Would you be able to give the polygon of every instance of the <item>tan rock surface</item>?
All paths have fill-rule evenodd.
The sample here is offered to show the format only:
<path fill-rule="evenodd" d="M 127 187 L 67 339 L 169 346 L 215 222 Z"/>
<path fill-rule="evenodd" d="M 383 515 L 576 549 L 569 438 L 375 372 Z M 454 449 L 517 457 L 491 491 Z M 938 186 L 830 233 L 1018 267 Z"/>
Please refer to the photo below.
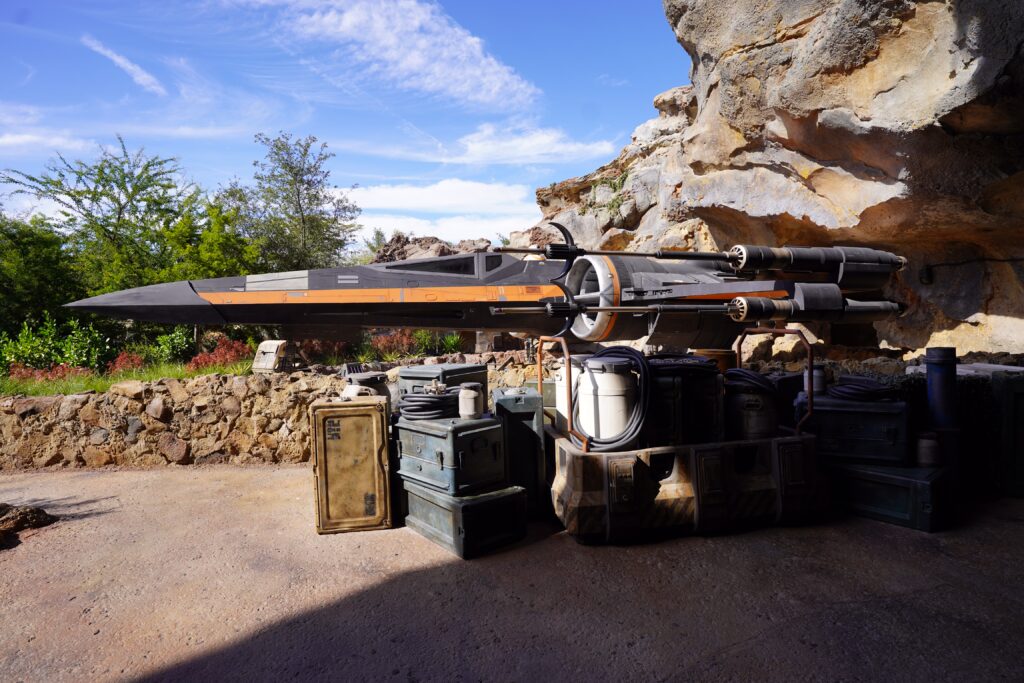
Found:
<path fill-rule="evenodd" d="M 539 189 L 536 196 L 546 218 L 534 228 L 511 235 L 513 246 L 540 245 L 552 237 L 542 227 L 548 219 L 566 224 L 585 247 L 639 250 L 660 246 L 688 249 L 721 249 L 737 243 L 796 244 L 866 244 L 895 251 L 911 259 L 887 294 L 910 305 L 910 313 L 899 321 L 876 324 L 879 340 L 895 346 L 955 345 L 961 350 L 1024 351 L 1024 7 L 1019 2 L 865 0 L 665 0 L 666 17 L 693 61 L 692 86 L 678 87 L 654 98 L 659 117 L 640 125 L 617 159 L 587 175 Z"/>

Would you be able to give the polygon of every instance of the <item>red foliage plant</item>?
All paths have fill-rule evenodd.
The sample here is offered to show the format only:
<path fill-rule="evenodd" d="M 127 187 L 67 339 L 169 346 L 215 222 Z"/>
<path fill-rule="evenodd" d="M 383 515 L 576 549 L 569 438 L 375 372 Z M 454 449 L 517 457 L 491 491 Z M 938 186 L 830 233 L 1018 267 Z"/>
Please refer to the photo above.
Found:
<path fill-rule="evenodd" d="M 142 356 L 131 352 L 122 351 L 115 359 L 107 364 L 107 373 L 112 375 L 128 371 L 139 370 L 144 366 L 144 360 Z"/>
<path fill-rule="evenodd" d="M 226 337 L 220 337 L 213 351 L 200 353 L 195 356 L 186 366 L 186 370 L 193 371 L 213 366 L 235 363 L 248 358 L 252 356 L 253 352 L 249 345 L 244 342 L 230 339 Z"/>
<path fill-rule="evenodd" d="M 351 344 L 347 341 L 339 341 L 312 339 L 300 341 L 298 351 L 301 357 L 309 362 L 320 361 L 331 358 L 339 358 L 347 356 L 351 353 Z"/>
<path fill-rule="evenodd" d="M 401 329 L 392 332 L 375 336 L 371 339 L 371 344 L 378 354 L 396 353 L 402 355 L 410 355 L 416 348 L 416 343 L 413 337 L 412 331 L 408 329 Z"/>
<path fill-rule="evenodd" d="M 63 364 L 54 365 L 47 369 L 36 369 L 15 363 L 10 366 L 8 374 L 11 379 L 20 380 L 45 381 L 57 381 L 75 377 L 86 377 L 95 374 L 88 368 L 74 367 Z"/>

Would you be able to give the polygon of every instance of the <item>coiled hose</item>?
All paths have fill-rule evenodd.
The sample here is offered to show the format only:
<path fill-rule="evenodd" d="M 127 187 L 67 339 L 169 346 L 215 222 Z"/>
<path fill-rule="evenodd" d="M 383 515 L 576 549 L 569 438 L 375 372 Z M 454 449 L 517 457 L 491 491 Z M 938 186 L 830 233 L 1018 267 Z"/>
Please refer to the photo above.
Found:
<path fill-rule="evenodd" d="M 753 391 L 761 393 L 775 394 L 777 390 L 775 384 L 762 374 L 747 369 L 739 368 L 732 368 L 725 371 L 725 386 L 727 390 Z"/>
<path fill-rule="evenodd" d="M 839 399 L 869 402 L 896 398 L 897 393 L 894 388 L 868 378 L 849 375 L 844 375 L 839 378 L 838 382 L 829 388 L 827 392 L 830 397 Z"/>
<path fill-rule="evenodd" d="M 603 452 L 622 450 L 630 446 L 640 434 L 647 416 L 650 396 L 650 369 L 646 358 L 640 351 L 627 347 L 608 347 L 592 355 L 591 358 L 609 358 L 629 360 L 638 374 L 638 386 L 637 399 L 625 428 L 621 433 L 609 438 L 598 438 L 585 433 L 579 425 L 578 414 L 579 408 L 578 387 L 573 385 L 573 421 L 575 429 L 587 437 L 590 451 Z M 569 435 L 576 448 L 582 448 L 583 444 L 574 434 Z M 567 370 L 569 378 L 572 372 Z"/>
<path fill-rule="evenodd" d="M 451 418 L 459 418 L 459 397 L 460 387 L 448 387 L 442 394 L 419 393 L 409 393 L 400 398 L 398 408 L 401 417 L 410 420 L 421 420 Z"/>

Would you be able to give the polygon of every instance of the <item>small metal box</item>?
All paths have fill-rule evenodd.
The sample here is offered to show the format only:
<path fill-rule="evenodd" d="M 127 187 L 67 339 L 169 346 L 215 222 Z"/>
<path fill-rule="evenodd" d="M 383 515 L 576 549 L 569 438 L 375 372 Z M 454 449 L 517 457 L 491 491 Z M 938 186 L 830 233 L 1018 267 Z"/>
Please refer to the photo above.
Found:
<path fill-rule="evenodd" d="M 526 488 L 529 508 L 533 511 L 550 508 L 550 489 L 547 484 L 544 443 L 544 423 L 542 397 L 535 389 L 523 388 L 499 388 L 492 391 L 495 417 L 502 423 L 504 446 L 509 472 L 509 483 Z"/>
<path fill-rule="evenodd" d="M 487 382 L 487 366 L 480 364 L 459 364 L 448 363 L 432 365 L 420 365 L 403 367 L 399 372 L 399 398 L 409 393 L 423 393 L 423 386 L 428 386 L 435 380 L 450 387 L 457 386 L 463 383 L 472 382 L 480 383 L 486 396 Z"/>
<path fill-rule="evenodd" d="M 454 419 L 411 420 L 400 417 L 395 426 L 399 473 L 401 478 L 454 495 L 462 495 L 507 486 L 507 469 L 501 423 L 492 417 L 472 420 Z"/>
<path fill-rule="evenodd" d="M 314 402 L 309 408 L 312 432 L 317 532 L 326 533 L 389 528 L 392 524 L 390 493 L 386 398 L 373 396 Z"/>

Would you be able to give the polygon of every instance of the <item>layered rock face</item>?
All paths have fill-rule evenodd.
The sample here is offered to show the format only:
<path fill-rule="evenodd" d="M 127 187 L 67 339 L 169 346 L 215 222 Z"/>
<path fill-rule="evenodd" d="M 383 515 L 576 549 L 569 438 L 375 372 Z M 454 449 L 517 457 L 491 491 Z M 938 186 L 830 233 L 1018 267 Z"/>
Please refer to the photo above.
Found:
<path fill-rule="evenodd" d="M 673 89 L 654 98 L 659 117 L 640 125 L 617 159 L 590 174 L 537 190 L 545 219 L 565 223 L 585 246 L 634 250 L 663 246 L 687 249 L 723 249 L 737 243 L 832 245 L 861 244 L 893 250 L 911 260 L 886 294 L 911 306 L 907 317 L 875 325 L 878 341 L 905 348 L 953 344 L 961 350 L 1024 351 L 1024 4 L 1014 0 L 915 2 L 903 0 L 665 0 L 666 16 L 693 63 L 690 86 Z M 512 235 L 517 247 L 544 239 L 537 228 Z"/>

